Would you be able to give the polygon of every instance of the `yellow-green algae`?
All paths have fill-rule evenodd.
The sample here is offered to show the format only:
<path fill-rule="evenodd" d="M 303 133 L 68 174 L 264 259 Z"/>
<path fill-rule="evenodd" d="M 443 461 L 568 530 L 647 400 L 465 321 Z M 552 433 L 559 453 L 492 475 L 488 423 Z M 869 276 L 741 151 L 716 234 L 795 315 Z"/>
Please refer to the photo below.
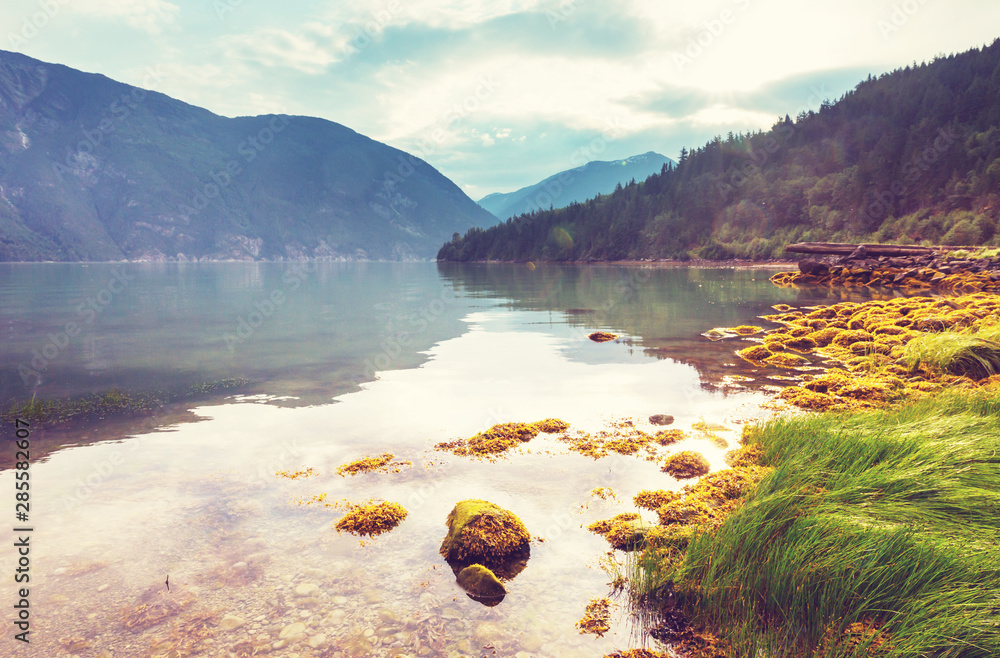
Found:
<path fill-rule="evenodd" d="M 566 431 L 570 424 L 555 418 L 551 418 L 531 423 L 513 422 L 498 424 L 467 439 L 438 443 L 434 448 L 461 456 L 490 459 L 535 438 L 540 433 L 556 433 Z"/>
<path fill-rule="evenodd" d="M 617 500 L 617 493 L 612 489 L 608 487 L 597 487 L 588 492 L 590 496 L 599 498 L 606 501 L 613 500 Z"/>
<path fill-rule="evenodd" d="M 449 561 L 461 562 L 485 560 L 500 560 L 516 553 L 522 552 L 528 546 L 530 535 L 521 520 L 513 513 L 485 500 L 467 499 L 457 503 L 447 518 L 448 532 L 438 552 Z"/>
<path fill-rule="evenodd" d="M 1000 291 L 1000 281 L 994 279 L 992 272 L 964 272 L 949 274 L 928 267 L 918 268 L 900 268 L 885 266 L 878 266 L 872 269 L 844 266 L 834 266 L 825 275 L 817 275 L 800 272 L 780 272 L 772 276 L 770 280 L 779 287 L 795 287 L 801 285 L 822 285 L 835 288 L 839 287 L 896 288 L 912 291 L 931 289 L 956 292 Z"/>
<path fill-rule="evenodd" d="M 707 459 L 699 453 L 691 451 L 682 451 L 668 457 L 661 468 L 662 471 L 667 473 L 678 479 L 688 479 L 704 475 L 710 471 L 710 465 Z"/>
<path fill-rule="evenodd" d="M 656 445 L 666 446 L 683 439 L 685 435 L 681 430 L 663 430 L 651 435 L 637 428 L 632 420 L 616 420 L 610 424 L 610 430 L 591 433 L 578 433 L 574 435 L 564 435 L 557 439 L 568 445 L 569 449 L 595 459 L 603 458 L 612 453 L 628 456 L 644 452 L 649 460 L 655 459 Z"/>
<path fill-rule="evenodd" d="M 610 600 L 606 597 L 592 599 L 587 605 L 584 616 L 578 621 L 576 625 L 581 634 L 591 634 L 601 637 L 610 629 Z"/>
<path fill-rule="evenodd" d="M 395 457 L 393 453 L 386 452 L 379 455 L 366 457 L 340 466 L 336 469 L 336 473 L 342 477 L 364 473 L 376 472 L 387 473 L 391 472 L 398 473 L 404 466 L 413 466 L 410 461 L 394 462 Z"/>
<path fill-rule="evenodd" d="M 826 373 L 783 390 L 778 397 L 785 402 L 809 410 L 863 409 L 892 404 L 948 386 L 988 386 L 993 375 L 1000 371 L 1000 343 L 990 327 L 1000 326 L 1000 299 L 997 295 L 979 292 L 952 297 L 916 297 L 842 303 L 763 317 L 782 326 L 763 337 L 764 344 L 751 346 L 737 353 L 758 366 L 794 364 L 776 357 L 787 354 L 781 350 L 787 348 L 824 358 L 828 369 Z M 817 320 L 830 323 L 822 329 L 812 330 Z M 762 349 L 771 352 L 775 357 L 764 356 Z"/>
<path fill-rule="evenodd" d="M 751 336 L 765 331 L 762 327 L 746 325 L 741 325 L 736 327 L 728 328 L 728 331 L 740 336 Z"/>
<path fill-rule="evenodd" d="M 351 505 L 348 512 L 334 525 L 339 532 L 346 532 L 356 535 L 374 537 L 390 531 L 399 525 L 408 515 L 407 510 L 397 503 L 369 501 L 364 503 Z"/>
<path fill-rule="evenodd" d="M 536 421 L 533 425 L 539 432 L 546 433 L 557 433 L 566 431 L 570 427 L 569 423 L 556 418 L 550 418 L 539 421 Z"/>
<path fill-rule="evenodd" d="M 300 469 L 293 472 L 291 471 L 284 470 L 276 472 L 276 476 L 294 480 L 303 479 L 315 476 L 316 472 L 314 468 L 308 467 L 309 468 Z"/>
<path fill-rule="evenodd" d="M 605 538 L 613 548 L 625 551 L 635 550 L 644 544 L 647 533 L 653 528 L 652 524 L 645 521 L 637 513 L 621 513 L 609 519 L 595 522 L 588 526 L 588 530 Z"/>
<path fill-rule="evenodd" d="M 658 490 L 653 491 L 649 490 L 642 490 L 633 497 L 633 501 L 636 507 L 654 511 L 663 506 L 680 498 L 680 494 L 672 491 Z"/>

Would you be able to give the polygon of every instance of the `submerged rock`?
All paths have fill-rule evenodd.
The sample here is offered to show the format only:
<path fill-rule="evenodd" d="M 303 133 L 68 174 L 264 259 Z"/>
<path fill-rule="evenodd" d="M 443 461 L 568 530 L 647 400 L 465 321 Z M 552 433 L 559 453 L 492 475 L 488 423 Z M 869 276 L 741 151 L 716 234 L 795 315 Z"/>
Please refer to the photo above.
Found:
<path fill-rule="evenodd" d="M 672 415 L 662 414 L 656 414 L 650 416 L 648 420 L 652 424 L 658 426 L 664 426 L 669 425 L 673 423 L 675 419 Z"/>
<path fill-rule="evenodd" d="M 479 564 L 473 564 L 461 570 L 457 577 L 457 582 L 467 593 L 473 599 L 490 606 L 498 604 L 506 596 L 506 590 L 503 584 L 495 574 L 488 568 Z"/>
<path fill-rule="evenodd" d="M 598 331 L 593 333 L 588 336 L 589 339 L 595 342 L 604 342 L 613 340 L 619 337 L 618 335 L 608 332 Z"/>
<path fill-rule="evenodd" d="M 457 562 L 480 561 L 487 564 L 528 552 L 530 535 L 521 520 L 511 512 L 487 501 L 475 499 L 468 499 L 457 503 L 447 518 L 449 530 L 440 548 L 440 554 L 448 560 Z"/>

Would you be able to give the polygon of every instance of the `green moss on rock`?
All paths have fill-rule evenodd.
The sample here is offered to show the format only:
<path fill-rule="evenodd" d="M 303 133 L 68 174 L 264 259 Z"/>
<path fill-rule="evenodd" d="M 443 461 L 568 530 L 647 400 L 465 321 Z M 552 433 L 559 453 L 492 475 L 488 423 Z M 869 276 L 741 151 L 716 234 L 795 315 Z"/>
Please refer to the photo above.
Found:
<path fill-rule="evenodd" d="M 461 570 L 457 577 L 457 583 L 472 597 L 477 600 L 481 599 L 494 600 L 502 599 L 506 594 L 506 590 L 503 584 L 490 569 L 480 564 L 473 564 Z"/>
<path fill-rule="evenodd" d="M 458 502 L 450 513 L 447 519 L 449 530 L 440 548 L 440 554 L 450 561 L 493 561 L 500 560 L 528 550 L 530 535 L 518 517 L 511 512 L 487 501 L 475 499 L 469 499 Z"/>

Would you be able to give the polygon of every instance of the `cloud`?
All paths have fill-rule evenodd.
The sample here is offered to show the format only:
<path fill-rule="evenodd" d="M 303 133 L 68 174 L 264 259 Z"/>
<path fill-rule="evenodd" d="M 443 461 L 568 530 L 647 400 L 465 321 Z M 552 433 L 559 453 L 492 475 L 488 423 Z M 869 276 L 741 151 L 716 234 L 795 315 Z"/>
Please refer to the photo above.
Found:
<path fill-rule="evenodd" d="M 558 2 L 535 0 L 482 0 L 476 3 L 465 0 L 358 0 L 348 3 L 341 0 L 329 0 L 322 13 L 325 20 L 349 24 L 388 23 L 386 17 L 391 17 L 391 22 L 397 24 L 419 24 L 442 29 L 460 29 L 475 26 L 499 17 L 531 11 L 543 5 L 557 5 Z"/>
<path fill-rule="evenodd" d="M 852 0 L 835 3 L 767 3 L 756 0 L 705 0 L 699 3 L 659 3 L 642 0 L 291 0 L 282 3 L 242 2 L 220 19 L 209 0 L 72 0 L 59 6 L 87 21 L 54 19 L 22 49 L 27 54 L 138 84 L 146 67 L 161 67 L 168 73 L 160 91 L 229 116 L 280 111 L 322 117 L 346 125 L 369 137 L 418 154 L 463 187 L 477 192 L 509 191 L 568 168 L 575 152 L 601 143 L 597 159 L 621 158 L 651 150 L 676 158 L 681 147 L 698 147 L 717 134 L 769 127 L 778 116 L 816 108 L 826 95 L 834 101 L 860 80 L 914 62 L 992 42 L 1000 16 L 1000 3 L 956 0 L 951 4 L 926 3 L 887 39 L 877 25 L 891 14 L 891 4 Z M 38 0 L 4 0 L 0 15 L 15 26 L 38 9 Z M 680 70 L 673 57 L 701 39 L 701 52 Z M 613 126 L 615 140 L 603 140 Z"/>
<path fill-rule="evenodd" d="M 131 27 L 153 34 L 159 34 L 165 26 L 173 23 L 180 10 L 179 6 L 165 0 L 74 0 L 66 5 L 68 11 L 97 18 L 121 20 Z"/>
<path fill-rule="evenodd" d="M 231 35 L 219 39 L 218 43 L 225 53 L 226 58 L 249 62 L 270 68 L 289 68 L 308 74 L 318 74 L 344 56 L 345 42 L 337 43 L 324 42 L 321 34 L 294 33 L 287 30 L 276 28 L 261 28 L 251 33 Z"/>

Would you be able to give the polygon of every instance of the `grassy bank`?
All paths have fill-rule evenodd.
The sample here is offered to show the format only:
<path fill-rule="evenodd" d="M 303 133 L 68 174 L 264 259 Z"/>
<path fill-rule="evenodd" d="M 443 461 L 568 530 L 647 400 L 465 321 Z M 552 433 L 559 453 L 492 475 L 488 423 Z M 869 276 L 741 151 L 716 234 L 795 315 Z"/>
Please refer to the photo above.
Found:
<path fill-rule="evenodd" d="M 1000 397 L 989 391 L 949 391 L 900 408 L 856 413 L 821 413 L 775 419 L 747 433 L 746 442 L 759 450 L 761 463 L 774 469 L 717 528 L 694 536 L 672 570 L 676 593 L 688 617 L 727 638 L 740 656 L 1000 656 Z"/>

